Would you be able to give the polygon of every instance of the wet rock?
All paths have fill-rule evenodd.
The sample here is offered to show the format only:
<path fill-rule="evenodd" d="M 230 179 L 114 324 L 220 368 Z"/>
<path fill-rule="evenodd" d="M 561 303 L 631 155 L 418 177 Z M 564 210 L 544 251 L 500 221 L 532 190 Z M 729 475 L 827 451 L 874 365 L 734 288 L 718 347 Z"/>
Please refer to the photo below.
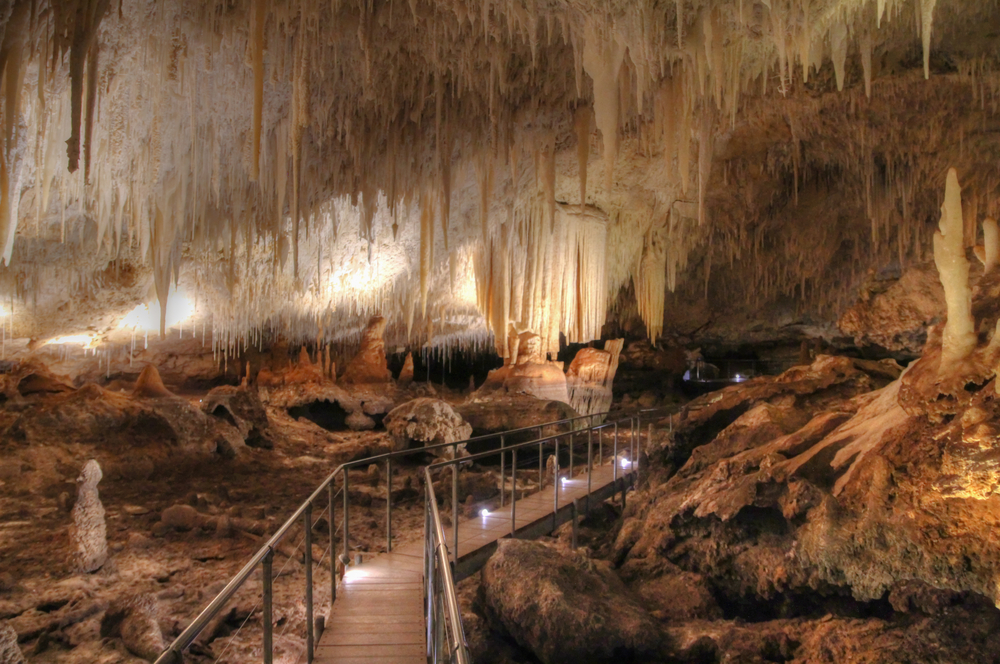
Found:
<path fill-rule="evenodd" d="M 104 565 L 108 557 L 105 511 L 99 497 L 98 484 L 103 476 L 100 466 L 96 460 L 89 460 L 78 478 L 78 495 L 72 513 L 74 527 L 72 536 L 75 546 L 75 566 L 82 572 L 94 572 Z"/>
<path fill-rule="evenodd" d="M 577 553 L 561 550 L 537 542 L 504 539 L 498 542 L 498 549 L 482 570 L 481 593 L 486 612 L 495 629 L 502 630 L 546 664 L 565 662 L 613 662 L 638 658 L 655 658 L 663 643 L 659 626 L 611 571 Z"/>
<path fill-rule="evenodd" d="M 0 621 L 0 664 L 25 664 L 26 660 L 18 645 L 18 634 L 11 625 L 4 621 Z"/>
<path fill-rule="evenodd" d="M 135 655 L 150 661 L 155 660 L 165 648 L 163 637 L 158 621 L 158 604 L 155 596 L 147 594 L 129 596 L 113 601 L 109 606 L 102 620 L 100 633 L 103 638 L 120 637 L 126 648 Z"/>
<path fill-rule="evenodd" d="M 403 450 L 411 447 L 426 446 L 462 441 L 471 437 L 473 429 L 451 405 L 441 400 L 428 398 L 418 398 L 403 404 L 390 411 L 384 421 L 386 429 L 393 438 L 396 450 Z M 439 454 L 450 458 L 454 453 L 453 448 L 443 448 Z M 464 452 L 463 445 L 458 454 Z"/>

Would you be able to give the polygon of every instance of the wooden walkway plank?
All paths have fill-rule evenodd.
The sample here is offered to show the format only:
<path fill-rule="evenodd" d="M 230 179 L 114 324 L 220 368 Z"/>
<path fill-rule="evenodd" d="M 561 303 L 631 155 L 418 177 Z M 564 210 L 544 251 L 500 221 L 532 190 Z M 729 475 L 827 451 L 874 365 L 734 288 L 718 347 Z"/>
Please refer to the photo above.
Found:
<path fill-rule="evenodd" d="M 426 632 L 424 619 L 423 560 L 423 540 L 402 544 L 390 553 L 380 555 L 361 565 L 348 570 L 337 593 L 337 600 L 315 652 L 315 663 L 324 664 L 426 664 Z M 458 522 L 458 553 L 460 560 L 511 534 L 511 510 L 509 502 L 503 508 Z M 539 492 L 516 500 L 516 530 L 527 528 L 552 515 L 555 507 L 555 487 L 550 485 Z M 559 482 L 559 507 L 563 508 L 575 499 L 581 499 L 581 512 L 585 507 L 588 485 L 585 466 L 577 465 L 581 472 L 571 479 Z M 617 471 L 611 463 L 593 468 L 589 487 L 595 491 L 612 484 Z M 450 526 L 445 529 L 446 542 L 450 550 L 454 545 L 454 532 Z"/>

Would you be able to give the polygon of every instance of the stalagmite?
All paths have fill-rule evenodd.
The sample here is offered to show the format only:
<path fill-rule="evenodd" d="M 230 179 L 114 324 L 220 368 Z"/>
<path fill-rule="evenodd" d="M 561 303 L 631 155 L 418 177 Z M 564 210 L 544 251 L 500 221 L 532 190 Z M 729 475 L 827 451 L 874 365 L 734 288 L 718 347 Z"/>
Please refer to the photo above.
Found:
<path fill-rule="evenodd" d="M 946 374 L 956 369 L 956 364 L 968 357 L 975 348 L 976 336 L 971 307 L 971 290 L 969 284 L 969 266 L 964 247 L 964 225 L 961 192 L 956 171 L 953 167 L 948 171 L 944 201 L 939 228 L 934 235 L 934 258 L 945 294 L 947 309 L 947 319 L 943 334 L 940 374 Z"/>

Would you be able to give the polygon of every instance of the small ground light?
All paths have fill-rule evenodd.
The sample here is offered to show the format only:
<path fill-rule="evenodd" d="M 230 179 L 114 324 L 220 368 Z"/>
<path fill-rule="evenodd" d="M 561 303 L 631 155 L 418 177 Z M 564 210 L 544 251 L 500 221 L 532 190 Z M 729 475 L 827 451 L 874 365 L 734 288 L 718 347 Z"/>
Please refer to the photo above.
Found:
<path fill-rule="evenodd" d="M 480 516 L 485 517 L 489 516 L 490 513 L 489 510 L 484 508 L 480 512 Z"/>
<path fill-rule="evenodd" d="M 628 459 L 622 458 L 620 463 L 622 468 L 628 468 L 630 462 Z"/>

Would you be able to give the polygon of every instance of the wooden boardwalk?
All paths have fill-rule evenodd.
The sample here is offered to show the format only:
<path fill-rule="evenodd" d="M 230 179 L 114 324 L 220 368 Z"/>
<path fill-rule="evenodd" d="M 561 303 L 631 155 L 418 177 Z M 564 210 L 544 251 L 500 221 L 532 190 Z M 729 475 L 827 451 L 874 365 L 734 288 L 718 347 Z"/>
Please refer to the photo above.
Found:
<path fill-rule="evenodd" d="M 348 571 L 338 591 L 332 613 L 316 649 L 315 662 L 322 664 L 427 664 L 423 597 L 423 539 L 400 546 Z M 460 561 L 468 558 L 500 539 L 511 535 L 511 513 L 509 502 L 505 507 L 487 515 L 460 521 L 458 550 Z M 515 510 L 516 530 L 520 531 L 554 517 L 554 487 L 550 486 L 537 493 L 518 499 Z M 589 486 L 585 469 L 582 473 L 560 482 L 558 503 L 561 508 L 580 498 L 583 511 Z M 594 467 L 590 490 L 596 491 L 613 483 L 615 471 L 611 464 Z M 446 538 L 450 550 L 454 545 L 453 529 L 446 528 Z"/>

